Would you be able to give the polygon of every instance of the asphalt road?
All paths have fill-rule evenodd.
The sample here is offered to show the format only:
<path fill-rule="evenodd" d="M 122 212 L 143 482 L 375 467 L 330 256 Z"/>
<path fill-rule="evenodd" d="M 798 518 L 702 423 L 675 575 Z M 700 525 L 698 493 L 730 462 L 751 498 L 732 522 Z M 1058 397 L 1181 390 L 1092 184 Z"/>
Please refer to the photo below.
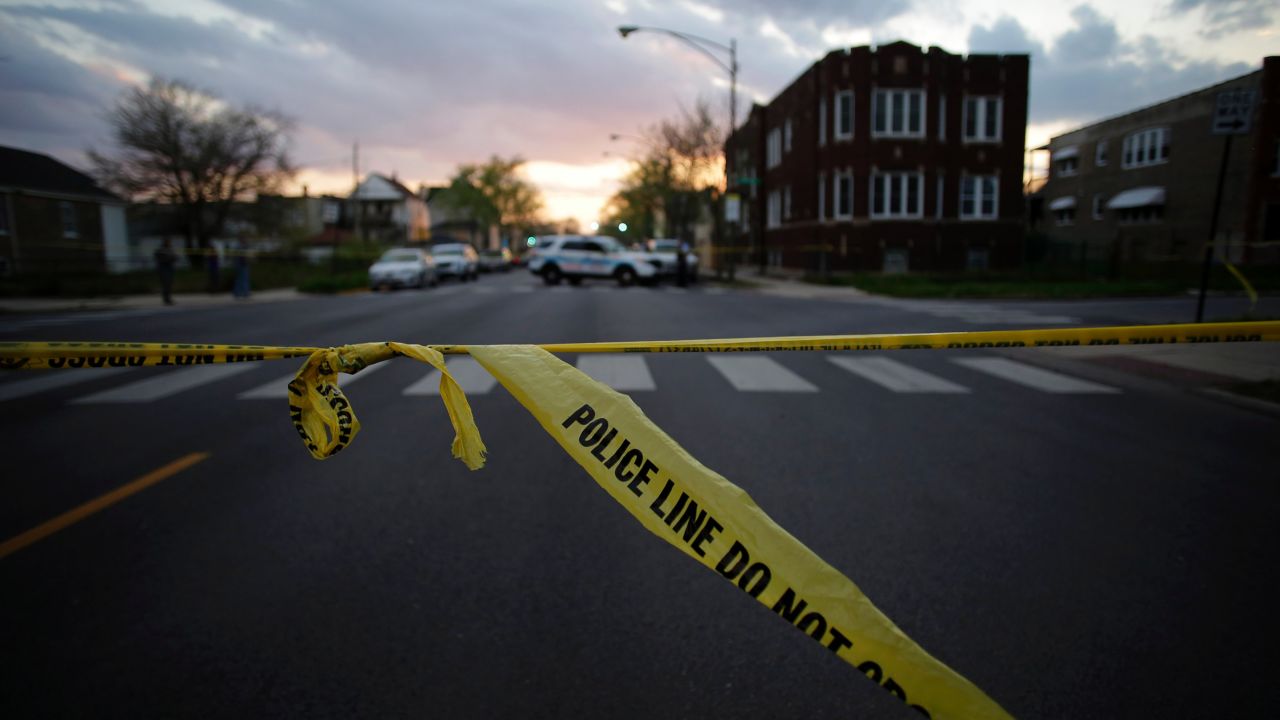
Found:
<path fill-rule="evenodd" d="M 296 361 L 250 365 L 221 376 L 160 369 L 84 373 L 58 387 L 29 373 L 0 376 L 0 424 L 7 470 L 0 494 L 0 542 L 197 452 L 191 465 L 0 560 L 0 713 L 7 717 L 633 717 L 640 718 L 919 717 L 763 606 L 648 533 L 591 481 L 502 389 L 474 385 L 468 395 L 490 452 L 488 467 L 474 474 L 450 457 L 451 429 L 438 397 L 410 394 L 429 369 L 401 359 L 351 383 L 348 393 L 365 429 L 350 449 L 323 463 L 310 459 L 293 431 L 283 398 L 259 397 L 296 369 Z M 768 361 L 726 366 L 700 355 L 644 356 L 641 366 L 605 367 L 630 393 L 651 418 L 699 460 L 745 488 L 772 517 L 853 580 L 908 634 L 1020 717 L 1243 717 L 1275 714 L 1275 595 L 1280 578 L 1277 420 L 1159 382 L 1079 362 L 1045 376 L 1033 354 L 947 351 L 888 354 L 854 371 L 831 360 L 876 355 L 767 354 Z M 541 287 L 523 272 L 429 290 L 210 308 L 2 318 L 0 338 L 218 342 L 318 345 L 389 339 L 429 343 L 509 343 L 982 329 L 1185 320 L 1194 299 L 1070 303 L 837 301 L 770 297 L 749 291 Z"/>

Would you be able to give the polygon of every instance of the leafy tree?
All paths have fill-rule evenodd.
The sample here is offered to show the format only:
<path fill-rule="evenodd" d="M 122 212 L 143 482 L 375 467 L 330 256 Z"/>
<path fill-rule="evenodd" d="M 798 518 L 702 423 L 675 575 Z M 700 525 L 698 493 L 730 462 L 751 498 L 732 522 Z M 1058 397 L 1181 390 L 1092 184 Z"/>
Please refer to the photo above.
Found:
<path fill-rule="evenodd" d="M 683 111 L 678 118 L 665 120 L 644 132 L 645 153 L 634 160 L 634 166 L 606 205 L 607 229 L 615 228 L 620 221 L 630 225 L 626 235 L 633 237 L 652 237 L 659 234 L 690 240 L 691 227 L 703 213 L 711 201 L 713 191 L 719 188 L 722 178 L 722 134 L 708 103 L 701 99 L 691 111 Z"/>
<path fill-rule="evenodd" d="M 278 113 L 248 107 L 236 108 L 184 82 L 156 78 L 145 88 L 135 88 L 125 93 L 108 115 L 116 147 L 114 153 L 89 152 L 99 177 L 105 184 L 134 200 L 167 203 L 179 206 L 189 247 L 209 248 L 211 239 L 221 231 L 234 201 L 273 191 L 294 172 L 286 148 L 293 122 Z"/>
<path fill-rule="evenodd" d="M 487 163 L 479 164 L 466 164 L 458 167 L 445 196 L 445 202 L 456 209 L 466 212 L 478 223 L 484 226 L 497 225 L 501 235 L 505 236 L 508 228 L 529 228 L 534 226 L 543 207 L 543 201 L 539 190 L 520 175 L 519 170 L 525 161 L 517 155 L 506 160 L 494 154 Z"/>

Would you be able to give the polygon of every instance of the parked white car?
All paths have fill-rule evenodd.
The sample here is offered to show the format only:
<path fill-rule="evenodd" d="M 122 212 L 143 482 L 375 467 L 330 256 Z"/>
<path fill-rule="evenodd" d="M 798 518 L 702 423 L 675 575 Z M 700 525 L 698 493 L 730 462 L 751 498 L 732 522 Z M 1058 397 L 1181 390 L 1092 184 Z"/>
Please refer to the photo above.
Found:
<path fill-rule="evenodd" d="M 627 251 L 614 238 L 606 236 L 592 236 L 554 235 L 539 238 L 538 244 L 529 256 L 528 266 L 531 272 L 542 277 L 548 285 L 557 285 L 565 278 L 572 284 L 578 284 L 585 278 L 615 279 L 622 286 L 655 280 L 657 273 L 650 261 L 648 253 Z"/>
<path fill-rule="evenodd" d="M 462 243 L 442 243 L 432 246 L 429 250 L 435 262 L 437 273 L 442 277 L 457 276 L 461 281 L 474 280 L 478 278 L 478 254 L 470 244 Z"/>
<path fill-rule="evenodd" d="M 677 277 L 678 271 L 679 250 L 681 243 L 678 239 L 664 238 L 647 240 L 645 246 L 658 273 L 664 279 Z M 697 255 L 690 250 L 686 255 L 686 278 L 691 282 L 697 282 L 699 265 Z"/>
<path fill-rule="evenodd" d="M 420 248 L 395 248 L 387 251 L 369 268 L 369 284 L 371 289 L 403 287 L 412 287 L 419 288 L 436 285 L 438 278 L 434 260 Z"/>

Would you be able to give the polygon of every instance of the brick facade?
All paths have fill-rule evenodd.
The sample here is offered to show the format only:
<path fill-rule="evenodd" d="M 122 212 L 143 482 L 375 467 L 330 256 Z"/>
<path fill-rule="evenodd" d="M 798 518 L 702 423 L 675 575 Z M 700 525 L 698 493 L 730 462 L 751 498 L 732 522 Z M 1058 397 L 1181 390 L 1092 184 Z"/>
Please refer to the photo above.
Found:
<path fill-rule="evenodd" d="M 743 195 L 744 216 L 738 225 L 739 246 L 751 247 L 755 261 L 792 271 L 961 270 L 970 267 L 1009 268 L 1021 263 L 1024 218 L 1022 193 L 1029 59 L 1027 55 L 958 55 L 899 42 L 874 48 L 860 47 L 830 53 L 814 64 L 766 106 L 756 105 L 725 146 L 733 189 Z M 962 187 L 975 193 L 962 205 Z M 977 110 L 979 100 L 995 100 Z"/>

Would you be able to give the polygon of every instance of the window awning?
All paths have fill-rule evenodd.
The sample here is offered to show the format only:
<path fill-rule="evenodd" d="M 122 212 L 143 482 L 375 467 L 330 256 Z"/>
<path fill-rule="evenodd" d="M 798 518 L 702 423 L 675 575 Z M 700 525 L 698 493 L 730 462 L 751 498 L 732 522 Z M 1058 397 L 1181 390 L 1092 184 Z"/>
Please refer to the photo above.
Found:
<path fill-rule="evenodd" d="M 1146 186 L 1129 189 L 1118 194 L 1107 203 L 1107 209 L 1126 209 L 1161 205 L 1165 204 L 1165 188 L 1157 186 Z"/>
<path fill-rule="evenodd" d="M 1074 196 L 1065 196 L 1054 199 L 1049 205 L 1050 211 L 1055 211 L 1067 209 L 1071 209 L 1076 207 L 1077 201 Z"/>
<path fill-rule="evenodd" d="M 1072 145 L 1073 146 L 1068 146 L 1052 151 L 1052 160 L 1055 162 L 1061 160 L 1078 157 L 1078 146 Z"/>

